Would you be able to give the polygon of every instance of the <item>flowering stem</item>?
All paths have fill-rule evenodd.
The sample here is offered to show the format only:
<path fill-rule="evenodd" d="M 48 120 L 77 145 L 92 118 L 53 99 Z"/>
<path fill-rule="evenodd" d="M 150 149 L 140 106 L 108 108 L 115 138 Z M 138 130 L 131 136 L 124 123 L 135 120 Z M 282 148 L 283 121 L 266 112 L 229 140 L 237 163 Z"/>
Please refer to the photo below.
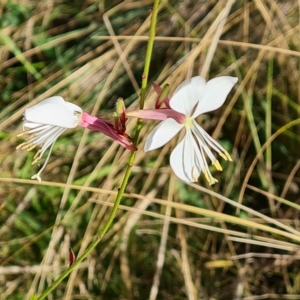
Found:
<path fill-rule="evenodd" d="M 155 32 L 158 12 L 159 0 L 154 0 L 151 18 L 150 30 L 146 53 L 144 69 L 142 77 L 142 82 L 140 100 L 140 109 L 143 109 L 144 105 L 147 87 L 148 81 L 149 70 L 152 54 L 153 47 L 155 36 Z M 123 195 L 131 172 L 131 168 L 134 161 L 136 152 L 135 151 L 131 151 L 124 177 L 121 186 L 118 191 L 115 202 L 108 220 L 99 234 L 99 238 L 103 237 L 109 228 L 114 218 Z M 137 145 L 139 136 L 142 126 L 142 119 L 137 120 L 136 130 L 133 143 L 136 147 Z"/>
<path fill-rule="evenodd" d="M 148 78 L 150 65 L 152 54 L 155 36 L 156 27 L 158 10 L 159 2 L 159 0 L 154 0 L 151 18 L 150 30 L 149 34 L 149 38 L 147 47 L 145 60 L 144 69 L 142 77 L 141 91 L 140 102 L 140 109 L 143 109 L 144 105 L 147 88 L 148 82 Z"/>
<path fill-rule="evenodd" d="M 43 299 L 53 291 L 63 279 L 67 277 L 90 253 L 97 245 L 99 243 L 110 227 L 115 216 L 123 195 L 129 178 L 131 173 L 131 168 L 134 161 L 136 152 L 135 151 L 131 151 L 124 177 L 115 200 L 114 205 L 109 216 L 107 221 L 103 228 L 99 231 L 98 236 L 88 247 L 83 253 L 82 255 L 78 257 L 74 263 L 59 276 L 59 278 L 54 281 L 52 285 L 47 288 L 39 297 L 33 298 L 39 300 Z M 146 53 L 144 69 L 142 77 L 141 93 L 140 98 L 140 109 L 143 109 L 147 90 L 148 80 L 149 71 L 153 48 L 157 18 L 159 2 L 159 0 L 154 0 L 151 18 L 150 30 Z M 139 136 L 142 126 L 142 120 L 138 118 L 137 122 L 133 145 L 137 146 Z"/>

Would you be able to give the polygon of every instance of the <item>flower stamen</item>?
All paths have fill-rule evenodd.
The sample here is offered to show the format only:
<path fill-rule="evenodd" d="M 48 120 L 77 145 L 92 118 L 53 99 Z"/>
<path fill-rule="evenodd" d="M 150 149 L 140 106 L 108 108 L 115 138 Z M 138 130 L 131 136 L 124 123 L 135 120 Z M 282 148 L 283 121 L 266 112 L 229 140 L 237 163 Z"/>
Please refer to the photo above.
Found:
<path fill-rule="evenodd" d="M 205 177 L 209 184 L 210 185 L 212 185 L 216 183 L 217 182 L 219 181 L 213 177 L 210 172 L 209 168 L 206 165 L 205 168 L 203 171 Z"/>
<path fill-rule="evenodd" d="M 40 175 L 46 166 L 50 157 L 53 147 L 55 143 L 56 140 L 56 138 L 52 144 L 47 157 L 42 167 L 37 174 L 34 175 L 30 178 L 33 179 L 37 179 L 41 184 L 42 179 L 41 179 Z M 32 164 L 36 163 L 40 158 L 41 157 L 37 157 L 33 162 Z M 37 156 L 37 155 L 41 150 L 40 148 L 39 150 L 36 154 L 35 156 Z"/>
<path fill-rule="evenodd" d="M 42 148 L 41 148 L 35 153 L 37 154 L 35 154 L 33 159 L 34 159 L 32 163 L 31 164 L 33 165 L 39 161 L 40 159 L 40 155 Z"/>
<path fill-rule="evenodd" d="M 218 152 L 219 155 L 225 160 L 232 161 L 232 159 L 230 155 L 227 151 L 222 151 L 224 152 Z"/>
<path fill-rule="evenodd" d="M 197 175 L 195 167 L 192 168 L 192 174 L 191 172 L 192 177 L 195 181 L 196 183 L 198 180 L 198 176 L 197 178 L 196 173 Z"/>
<path fill-rule="evenodd" d="M 212 163 L 218 171 L 223 171 L 222 167 L 219 162 L 220 161 L 216 160 L 213 162 Z"/>
<path fill-rule="evenodd" d="M 186 118 L 184 122 L 184 124 L 186 127 L 187 128 L 191 128 L 193 124 L 194 123 L 193 118 Z"/>
<path fill-rule="evenodd" d="M 36 145 L 32 143 L 25 142 L 21 144 L 16 147 L 17 150 L 20 149 L 24 150 L 29 151 L 35 148 Z"/>
<path fill-rule="evenodd" d="M 140 110 L 128 113 L 128 116 L 162 121 L 150 134 L 147 139 L 144 149 L 148 151 L 156 149 L 164 145 L 181 130 L 185 128 L 185 135 L 182 140 L 175 148 L 170 157 L 170 163 L 172 168 L 177 176 L 184 181 L 189 182 L 196 182 L 202 171 L 210 186 L 218 181 L 213 177 L 208 166 L 208 160 L 219 171 L 223 170 L 221 164 L 216 158 L 214 152 L 218 153 L 224 160 L 233 161 L 226 150 L 207 133 L 201 126 L 197 124 L 196 118 L 201 115 L 219 108 L 224 102 L 233 85 L 237 82 L 237 78 L 226 76 L 219 77 L 206 82 L 204 78 L 200 76 L 196 76 L 182 82 L 177 88 L 169 101 L 169 109 L 162 109 L 159 100 L 155 109 L 149 110 Z M 163 90 L 154 86 L 160 96 Z"/>

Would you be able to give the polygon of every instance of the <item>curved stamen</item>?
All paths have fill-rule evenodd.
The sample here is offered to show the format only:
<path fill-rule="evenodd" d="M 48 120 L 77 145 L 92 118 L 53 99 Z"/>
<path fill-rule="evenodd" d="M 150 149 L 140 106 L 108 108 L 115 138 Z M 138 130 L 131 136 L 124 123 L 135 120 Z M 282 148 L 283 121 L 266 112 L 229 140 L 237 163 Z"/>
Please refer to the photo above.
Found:
<path fill-rule="evenodd" d="M 227 160 L 232 161 L 232 159 L 228 152 L 217 142 L 200 126 L 196 123 L 196 126 L 197 128 L 210 146 L 224 159 Z"/>
<path fill-rule="evenodd" d="M 54 140 L 52 144 L 47 157 L 42 167 L 37 174 L 34 175 L 30 178 L 32 179 L 36 179 L 40 182 L 42 181 L 40 175 L 42 171 L 43 171 L 47 164 L 51 154 L 53 148 L 56 140 Z"/>

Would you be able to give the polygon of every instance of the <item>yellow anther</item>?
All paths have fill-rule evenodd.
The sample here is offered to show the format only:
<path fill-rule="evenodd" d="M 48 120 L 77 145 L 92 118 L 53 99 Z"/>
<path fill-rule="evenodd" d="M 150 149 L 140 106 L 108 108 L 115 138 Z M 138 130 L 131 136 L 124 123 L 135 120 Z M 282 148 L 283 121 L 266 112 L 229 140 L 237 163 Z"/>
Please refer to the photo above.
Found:
<path fill-rule="evenodd" d="M 203 172 L 205 176 L 205 177 L 209 184 L 210 184 L 211 181 L 209 175 L 208 177 L 208 173 L 205 169 Z"/>
<path fill-rule="evenodd" d="M 39 160 L 41 158 L 38 157 L 34 159 L 31 164 L 32 165 L 36 164 Z"/>
<path fill-rule="evenodd" d="M 27 146 L 22 148 L 23 149 L 27 151 L 30 151 L 36 147 L 36 145 L 32 143 L 28 144 Z"/>
<path fill-rule="evenodd" d="M 29 140 L 37 136 L 35 135 L 37 134 L 30 134 L 32 135 L 28 135 L 26 138 L 26 140 Z"/>
<path fill-rule="evenodd" d="M 216 160 L 212 163 L 218 171 L 223 171 L 222 167 L 219 162 L 220 161 Z"/>
<path fill-rule="evenodd" d="M 192 170 L 192 175 L 191 173 L 193 180 L 194 178 L 195 183 L 196 182 L 198 181 L 198 177 L 197 179 L 195 172 L 196 173 L 195 167 L 193 167 Z"/>
<path fill-rule="evenodd" d="M 28 133 L 28 131 L 24 131 L 24 132 L 17 134 L 17 138 L 18 137 L 24 136 L 23 135 Z"/>
<path fill-rule="evenodd" d="M 204 174 L 207 181 L 208 181 L 209 185 L 212 185 L 216 183 L 217 182 L 219 181 L 213 177 L 212 176 L 208 168 L 205 168 L 207 169 L 203 171 Z"/>
<path fill-rule="evenodd" d="M 219 152 L 219 154 L 224 160 L 228 160 L 227 156 L 223 153 L 221 152 Z"/>
<path fill-rule="evenodd" d="M 41 149 L 39 149 L 34 156 L 33 160 L 34 158 L 34 160 L 39 159 L 38 156 L 40 155 Z"/>
<path fill-rule="evenodd" d="M 232 161 L 232 159 L 230 155 L 226 150 L 225 153 L 225 154 L 229 161 Z"/>
<path fill-rule="evenodd" d="M 23 147 L 25 143 L 22 143 L 16 147 L 17 151 L 19 149 L 24 149 L 21 147 Z"/>
<path fill-rule="evenodd" d="M 219 152 L 219 155 L 225 160 L 232 161 L 232 159 L 228 152 L 226 150 L 223 154 L 223 152 Z"/>
<path fill-rule="evenodd" d="M 16 149 L 20 149 L 24 150 L 29 151 L 35 148 L 36 146 L 35 144 L 26 142 L 24 143 L 23 143 L 17 146 Z"/>

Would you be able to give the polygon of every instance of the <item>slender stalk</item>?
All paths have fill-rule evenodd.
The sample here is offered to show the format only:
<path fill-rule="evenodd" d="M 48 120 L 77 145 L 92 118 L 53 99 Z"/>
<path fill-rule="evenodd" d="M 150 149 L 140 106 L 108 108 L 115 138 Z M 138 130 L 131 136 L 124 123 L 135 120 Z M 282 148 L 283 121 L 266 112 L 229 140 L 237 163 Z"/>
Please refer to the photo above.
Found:
<path fill-rule="evenodd" d="M 152 54 L 155 36 L 156 27 L 158 10 L 159 2 L 159 0 L 154 0 L 153 8 L 152 12 L 150 28 L 149 37 L 146 53 L 144 68 L 143 74 L 142 77 L 141 92 L 140 101 L 140 109 L 143 109 L 145 100 L 148 82 L 148 78 L 150 65 Z M 136 137 L 137 139 L 139 134 L 139 132 Z"/>
<path fill-rule="evenodd" d="M 141 92 L 140 99 L 140 109 L 143 109 L 145 100 L 148 82 L 149 71 L 152 54 L 155 36 L 155 32 L 157 20 L 158 8 L 159 4 L 159 0 L 154 0 L 153 8 L 152 12 L 150 28 L 149 38 L 147 46 L 144 68 L 142 78 Z M 100 238 L 104 236 L 111 224 L 114 218 L 119 205 L 125 190 L 129 178 L 131 173 L 131 168 L 135 158 L 136 152 L 132 151 L 129 158 L 128 163 L 122 183 L 117 195 L 114 205 L 108 220 L 99 234 Z M 136 130 L 134 138 L 134 145 L 137 145 L 139 136 L 142 126 L 142 119 L 137 120 Z"/>
<path fill-rule="evenodd" d="M 273 84 L 273 59 L 268 60 L 268 75 L 266 100 L 265 117 L 265 129 L 266 141 L 270 138 L 272 134 L 272 98 L 273 94 L 272 90 Z M 266 176 L 269 182 L 268 187 L 268 192 L 274 194 L 275 190 L 273 181 L 272 176 L 272 146 L 270 145 L 266 148 L 265 161 L 266 171 Z M 268 197 L 269 205 L 272 217 L 275 218 L 277 209 L 275 205 L 274 197 Z"/>
<path fill-rule="evenodd" d="M 42 300 L 54 290 L 62 280 L 68 276 L 90 253 L 98 244 L 102 238 L 108 230 L 112 223 L 117 211 L 122 198 L 130 176 L 131 172 L 131 168 L 134 161 L 136 152 L 132 151 L 129 158 L 128 163 L 122 183 L 118 191 L 115 202 L 108 219 L 103 228 L 99 231 L 98 236 L 89 246 L 80 257 L 78 257 L 74 263 L 59 276 L 59 278 L 54 281 L 52 285 L 47 288 L 40 296 L 35 299 Z M 150 28 L 149 38 L 147 46 L 144 69 L 143 71 L 142 80 L 140 100 L 140 109 L 143 109 L 147 91 L 149 71 L 153 48 L 154 42 L 159 2 L 159 0 L 154 0 L 153 5 Z M 142 119 L 137 120 L 136 130 L 134 138 L 134 145 L 137 145 L 139 136 L 142 126 Z"/>

